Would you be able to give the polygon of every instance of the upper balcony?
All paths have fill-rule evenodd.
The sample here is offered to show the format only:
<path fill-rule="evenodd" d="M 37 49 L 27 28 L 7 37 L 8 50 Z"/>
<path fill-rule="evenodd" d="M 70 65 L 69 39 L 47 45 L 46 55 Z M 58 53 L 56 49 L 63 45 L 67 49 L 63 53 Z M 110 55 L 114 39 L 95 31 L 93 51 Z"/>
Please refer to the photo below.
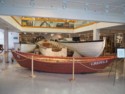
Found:
<path fill-rule="evenodd" d="M 92 21 L 79 20 L 65 19 L 52 18 L 48 18 L 42 17 L 41 18 L 37 17 L 28 17 L 20 16 L 22 17 L 18 16 L 12 16 L 12 17 L 19 25 L 23 27 L 38 28 L 52 28 L 56 29 L 54 28 L 61 29 L 74 29 L 86 26 L 91 25 L 95 23 L 97 23 Z"/>

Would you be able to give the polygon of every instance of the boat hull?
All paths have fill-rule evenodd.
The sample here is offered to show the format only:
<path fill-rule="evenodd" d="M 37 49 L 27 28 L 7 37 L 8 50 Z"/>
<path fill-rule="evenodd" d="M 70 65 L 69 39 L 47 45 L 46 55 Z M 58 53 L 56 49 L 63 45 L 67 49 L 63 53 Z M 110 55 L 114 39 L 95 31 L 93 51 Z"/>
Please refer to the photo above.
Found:
<path fill-rule="evenodd" d="M 68 57 L 67 58 L 59 57 L 49 57 L 43 56 L 27 53 L 18 52 L 12 51 L 13 55 L 16 60 L 21 66 L 26 68 L 31 69 L 31 63 L 32 61 L 31 57 L 33 56 L 34 60 L 33 59 L 34 63 L 34 70 L 39 71 L 54 73 L 68 73 L 66 74 L 72 73 L 73 69 L 73 59 Z M 104 57 L 90 58 L 84 57 L 86 58 L 75 58 L 74 65 L 74 72 L 77 73 L 90 73 L 94 72 L 103 71 L 103 69 L 109 65 L 114 59 L 114 56 L 107 56 L 109 57 Z"/>
<path fill-rule="evenodd" d="M 103 40 L 96 41 L 82 42 L 60 42 L 60 43 L 68 48 L 75 50 L 77 52 L 83 56 L 86 56 L 89 57 L 87 56 L 92 57 L 97 57 L 101 55 L 104 49 L 105 45 L 105 39 L 106 41 L 105 37 Z"/>

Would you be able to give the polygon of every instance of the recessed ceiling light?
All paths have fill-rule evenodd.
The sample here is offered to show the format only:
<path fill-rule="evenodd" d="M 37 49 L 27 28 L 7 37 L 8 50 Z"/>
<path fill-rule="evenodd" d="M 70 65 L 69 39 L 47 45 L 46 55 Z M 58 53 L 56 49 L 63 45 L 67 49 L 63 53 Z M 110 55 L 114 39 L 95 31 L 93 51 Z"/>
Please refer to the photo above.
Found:
<path fill-rule="evenodd" d="M 30 5 L 33 7 L 35 4 L 35 0 L 30 0 Z"/>
<path fill-rule="evenodd" d="M 123 14 L 125 15 L 125 11 Z"/>
<path fill-rule="evenodd" d="M 109 13 L 109 10 L 107 9 L 104 11 L 107 13 Z"/>
<path fill-rule="evenodd" d="M 105 8 L 109 8 L 109 5 L 105 5 Z"/>

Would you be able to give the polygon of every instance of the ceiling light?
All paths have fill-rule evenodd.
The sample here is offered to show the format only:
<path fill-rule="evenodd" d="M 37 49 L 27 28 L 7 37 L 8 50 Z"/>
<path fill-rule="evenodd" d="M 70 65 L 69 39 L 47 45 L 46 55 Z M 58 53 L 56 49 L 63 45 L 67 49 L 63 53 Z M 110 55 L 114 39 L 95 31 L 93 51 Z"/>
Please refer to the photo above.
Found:
<path fill-rule="evenodd" d="M 85 7 L 84 10 L 87 10 L 87 7 Z"/>
<path fill-rule="evenodd" d="M 27 34 L 25 31 L 24 34 Z"/>
<path fill-rule="evenodd" d="M 90 4 L 86 3 L 84 4 L 87 6 Z"/>
<path fill-rule="evenodd" d="M 110 5 L 105 5 L 105 9 L 106 7 L 108 10 L 109 6 Z"/>
<path fill-rule="evenodd" d="M 125 15 L 125 11 L 123 14 Z"/>
<path fill-rule="evenodd" d="M 54 34 L 51 34 L 51 36 L 54 36 Z"/>
<path fill-rule="evenodd" d="M 105 12 L 108 13 L 109 13 L 109 5 L 105 5 Z"/>
<path fill-rule="evenodd" d="M 109 13 L 109 10 L 106 9 L 105 12 L 108 13 Z"/>
<path fill-rule="evenodd" d="M 35 4 L 35 0 L 30 0 L 30 5 L 33 7 Z"/>
<path fill-rule="evenodd" d="M 68 0 L 63 0 L 62 6 L 63 8 L 67 8 L 67 4 Z"/>
<path fill-rule="evenodd" d="M 85 4 L 84 10 L 88 10 L 88 5 L 90 4 L 86 3 Z"/>

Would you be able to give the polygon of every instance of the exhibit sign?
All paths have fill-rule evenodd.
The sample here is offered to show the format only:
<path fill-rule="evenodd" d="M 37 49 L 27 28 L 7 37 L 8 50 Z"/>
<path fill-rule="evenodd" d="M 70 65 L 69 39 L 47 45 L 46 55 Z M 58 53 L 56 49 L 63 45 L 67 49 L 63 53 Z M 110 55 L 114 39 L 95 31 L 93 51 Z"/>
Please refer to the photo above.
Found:
<path fill-rule="evenodd" d="M 125 58 L 125 48 L 117 48 L 117 58 Z"/>

